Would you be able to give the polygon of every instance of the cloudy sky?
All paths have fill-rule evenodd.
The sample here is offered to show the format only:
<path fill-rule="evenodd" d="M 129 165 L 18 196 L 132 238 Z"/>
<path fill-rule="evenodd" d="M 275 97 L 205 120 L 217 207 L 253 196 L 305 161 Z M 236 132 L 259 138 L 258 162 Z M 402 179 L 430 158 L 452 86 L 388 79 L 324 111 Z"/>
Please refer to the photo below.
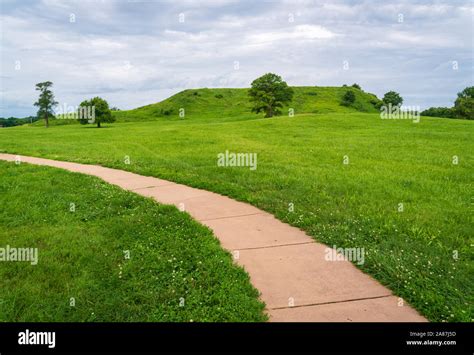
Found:
<path fill-rule="evenodd" d="M 253 79 L 267 72 L 280 74 L 291 85 L 339 86 L 356 82 L 365 90 L 381 96 L 390 89 L 400 92 L 406 105 L 431 106 L 451 106 L 458 92 L 465 87 L 474 85 L 473 1 L 404 1 L 232 0 L 37 0 L 0 0 L 1 46 L 1 90 L 0 117 L 24 116 L 36 113 L 33 103 L 36 99 L 35 83 L 52 80 L 57 101 L 62 105 L 75 105 L 92 96 L 102 96 L 113 106 L 126 109 L 157 102 L 185 88 L 218 87 L 248 87 Z"/>

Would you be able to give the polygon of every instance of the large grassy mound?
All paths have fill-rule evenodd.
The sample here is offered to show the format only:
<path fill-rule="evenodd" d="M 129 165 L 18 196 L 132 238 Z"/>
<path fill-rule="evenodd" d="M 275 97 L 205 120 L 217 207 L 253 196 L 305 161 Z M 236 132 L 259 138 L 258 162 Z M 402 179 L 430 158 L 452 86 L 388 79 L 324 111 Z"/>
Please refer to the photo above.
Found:
<path fill-rule="evenodd" d="M 34 266 L 30 262 L 0 261 L 0 322 L 25 321 L 260 321 L 266 320 L 257 292 L 251 285 L 247 274 L 233 263 L 230 254 L 223 251 L 211 232 L 172 206 L 164 206 L 106 183 L 97 178 L 56 169 L 25 164 L 17 165 L 0 161 L 0 248 L 38 248 L 38 262 Z"/>
<path fill-rule="evenodd" d="M 235 89 L 231 88 L 219 89 L 191 89 L 180 92 L 160 102 L 130 110 L 114 111 L 113 114 L 118 122 L 126 122 L 160 120 L 172 121 L 177 120 L 196 120 L 202 123 L 255 119 L 263 117 L 263 113 L 258 115 L 251 112 L 251 105 L 248 94 L 248 89 Z M 294 87 L 294 96 L 292 102 L 288 105 L 282 108 L 282 115 L 289 116 L 289 108 L 293 109 L 293 114 L 316 113 L 344 113 L 365 112 L 372 113 L 379 112 L 378 107 L 382 102 L 374 95 L 352 87 Z M 352 105 L 348 106 L 341 105 L 342 97 L 348 91 L 354 92 L 356 99 Z M 50 119 L 50 126 L 76 124 L 78 120 L 64 119 Z M 44 120 L 38 120 L 32 126 L 44 126 Z M 184 112 L 184 117 L 180 116 L 180 112 Z"/>
<path fill-rule="evenodd" d="M 430 319 L 436 321 L 472 321 L 474 312 L 473 254 L 472 193 L 472 174 L 474 167 L 474 126 L 472 121 L 424 118 L 418 124 L 405 120 L 381 120 L 378 114 L 356 113 L 330 113 L 238 121 L 222 121 L 220 114 L 210 121 L 196 119 L 155 122 L 119 123 L 100 129 L 71 125 L 46 129 L 38 127 L 17 127 L 0 130 L 0 151 L 105 165 L 163 178 L 221 193 L 257 206 L 274 214 L 280 219 L 305 230 L 316 239 L 332 246 L 365 248 L 365 263 L 361 267 L 410 303 Z M 217 154 L 227 151 L 235 152 L 255 152 L 258 157 L 257 169 L 253 171 L 246 167 L 217 167 Z M 131 165 L 124 164 L 124 156 L 130 157 Z M 294 211 L 289 210 L 289 204 L 294 204 Z M 346 155 L 348 164 L 343 164 Z"/>
<path fill-rule="evenodd" d="M 176 120 L 183 119 L 179 114 L 180 109 L 184 109 L 184 119 L 196 118 L 207 118 L 224 120 L 238 116 L 254 118 L 259 117 L 252 113 L 247 89 L 209 89 L 193 89 L 180 92 L 160 102 L 131 110 L 113 112 L 118 121 L 129 121 L 163 119 Z M 293 109 L 295 114 L 308 113 L 353 112 L 359 111 L 366 112 L 378 112 L 377 107 L 381 101 L 374 95 L 352 87 L 294 87 L 294 96 L 292 102 L 282 109 L 282 115 L 288 115 L 289 108 Z M 353 91 L 357 98 L 352 106 L 341 106 L 341 100 L 346 91 Z"/>

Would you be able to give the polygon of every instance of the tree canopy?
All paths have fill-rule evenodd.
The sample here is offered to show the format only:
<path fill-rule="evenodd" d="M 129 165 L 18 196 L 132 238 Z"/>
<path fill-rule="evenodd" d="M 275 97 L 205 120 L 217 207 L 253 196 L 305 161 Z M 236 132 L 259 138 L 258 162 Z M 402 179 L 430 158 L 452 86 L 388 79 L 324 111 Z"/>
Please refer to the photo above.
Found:
<path fill-rule="evenodd" d="M 456 116 L 462 118 L 468 119 L 470 120 L 474 119 L 474 86 L 472 87 L 467 87 L 456 96 L 458 96 L 454 104 L 454 111 Z"/>
<path fill-rule="evenodd" d="M 96 123 L 98 128 L 100 128 L 102 123 L 110 123 L 115 122 L 115 118 L 113 117 L 107 101 L 99 97 L 95 97 L 91 99 L 83 101 L 80 105 L 79 110 L 79 120 L 81 124 Z"/>
<path fill-rule="evenodd" d="M 400 94 L 394 91 L 388 91 L 384 96 L 382 100 L 386 105 L 390 104 L 393 106 L 401 106 L 403 102 L 403 98 L 400 95 Z"/>
<path fill-rule="evenodd" d="M 265 112 L 265 117 L 271 117 L 275 115 L 279 115 L 281 113 L 280 108 L 291 101 L 293 97 L 293 89 L 289 87 L 285 81 L 283 81 L 281 77 L 272 73 L 268 73 L 254 80 L 251 85 L 251 89 L 249 91 L 250 100 L 253 104 L 252 111 L 258 113 Z"/>

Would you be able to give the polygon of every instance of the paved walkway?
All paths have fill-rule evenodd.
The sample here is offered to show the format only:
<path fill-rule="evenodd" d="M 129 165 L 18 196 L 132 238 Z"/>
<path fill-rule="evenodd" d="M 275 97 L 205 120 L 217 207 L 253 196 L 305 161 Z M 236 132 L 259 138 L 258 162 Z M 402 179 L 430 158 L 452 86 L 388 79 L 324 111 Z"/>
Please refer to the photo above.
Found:
<path fill-rule="evenodd" d="M 300 230 L 277 220 L 272 215 L 247 204 L 210 192 L 151 177 L 147 177 L 124 171 L 97 166 L 30 157 L 20 156 L 21 162 L 55 167 L 96 176 L 110 183 L 144 196 L 151 197 L 160 203 L 172 204 L 185 211 L 201 223 L 211 228 L 223 247 L 233 253 L 236 263 L 244 267 L 250 276 L 252 284 L 260 291 L 262 300 L 266 303 L 270 321 L 335 321 L 339 322 L 404 321 L 427 321 L 407 304 L 401 301 L 386 288 L 347 261 L 325 261 L 326 246 L 316 242 Z M 14 161 L 17 155 L 0 154 L 0 159 Z"/>

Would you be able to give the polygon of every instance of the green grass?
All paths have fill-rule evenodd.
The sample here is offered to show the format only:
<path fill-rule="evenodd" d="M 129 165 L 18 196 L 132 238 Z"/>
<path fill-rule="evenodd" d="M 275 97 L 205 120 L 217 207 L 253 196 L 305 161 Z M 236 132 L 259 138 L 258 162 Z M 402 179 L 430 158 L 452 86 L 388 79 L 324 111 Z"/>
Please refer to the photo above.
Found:
<path fill-rule="evenodd" d="M 105 183 L 98 178 L 68 172 L 58 169 L 11 163 L 0 162 L 0 247 L 38 248 L 38 263 L 0 261 L 0 322 L 33 321 L 114 321 L 262 321 L 266 319 L 257 292 L 251 285 L 247 274 L 233 263 L 230 254 L 223 251 L 211 232 L 174 207 L 159 205 L 153 201 Z M 75 212 L 70 212 L 70 203 L 75 203 Z M 71 297 L 75 298 L 75 307 L 70 307 Z M 125 258 L 127 249 L 130 253 L 130 259 Z"/>
<path fill-rule="evenodd" d="M 422 117 L 420 124 L 405 120 L 381 120 L 378 115 L 340 106 L 335 99 L 324 99 L 323 88 L 316 88 L 315 110 L 327 108 L 331 113 L 295 115 L 265 119 L 251 114 L 238 105 L 225 111 L 215 96 L 218 89 L 206 91 L 207 105 L 203 93 L 195 112 L 182 119 L 175 117 L 143 122 L 159 104 L 121 113 L 138 122 L 117 123 L 102 129 L 88 128 L 77 125 L 45 128 L 39 127 L 20 127 L 0 130 L 0 151 L 108 166 L 159 177 L 224 194 L 271 212 L 281 220 L 301 228 L 317 240 L 332 246 L 366 248 L 365 263 L 361 268 L 394 291 L 432 321 L 472 321 L 474 315 L 472 193 L 474 151 L 472 122 Z M 253 171 L 246 167 L 224 168 L 217 166 L 217 153 L 232 151 L 258 153 L 258 169 Z M 342 95 L 346 88 L 330 88 L 327 93 Z M 310 102 L 301 101 L 301 107 L 312 106 L 312 95 L 308 95 Z M 459 165 L 452 164 L 454 154 L 459 157 Z M 342 164 L 344 155 L 349 156 L 349 165 Z M 131 165 L 124 164 L 125 156 L 131 157 Z M 398 212 L 399 203 L 404 203 L 404 212 Z M 295 212 L 289 212 L 289 204 L 294 204 Z M 191 89 L 187 95 L 196 97 Z"/>

